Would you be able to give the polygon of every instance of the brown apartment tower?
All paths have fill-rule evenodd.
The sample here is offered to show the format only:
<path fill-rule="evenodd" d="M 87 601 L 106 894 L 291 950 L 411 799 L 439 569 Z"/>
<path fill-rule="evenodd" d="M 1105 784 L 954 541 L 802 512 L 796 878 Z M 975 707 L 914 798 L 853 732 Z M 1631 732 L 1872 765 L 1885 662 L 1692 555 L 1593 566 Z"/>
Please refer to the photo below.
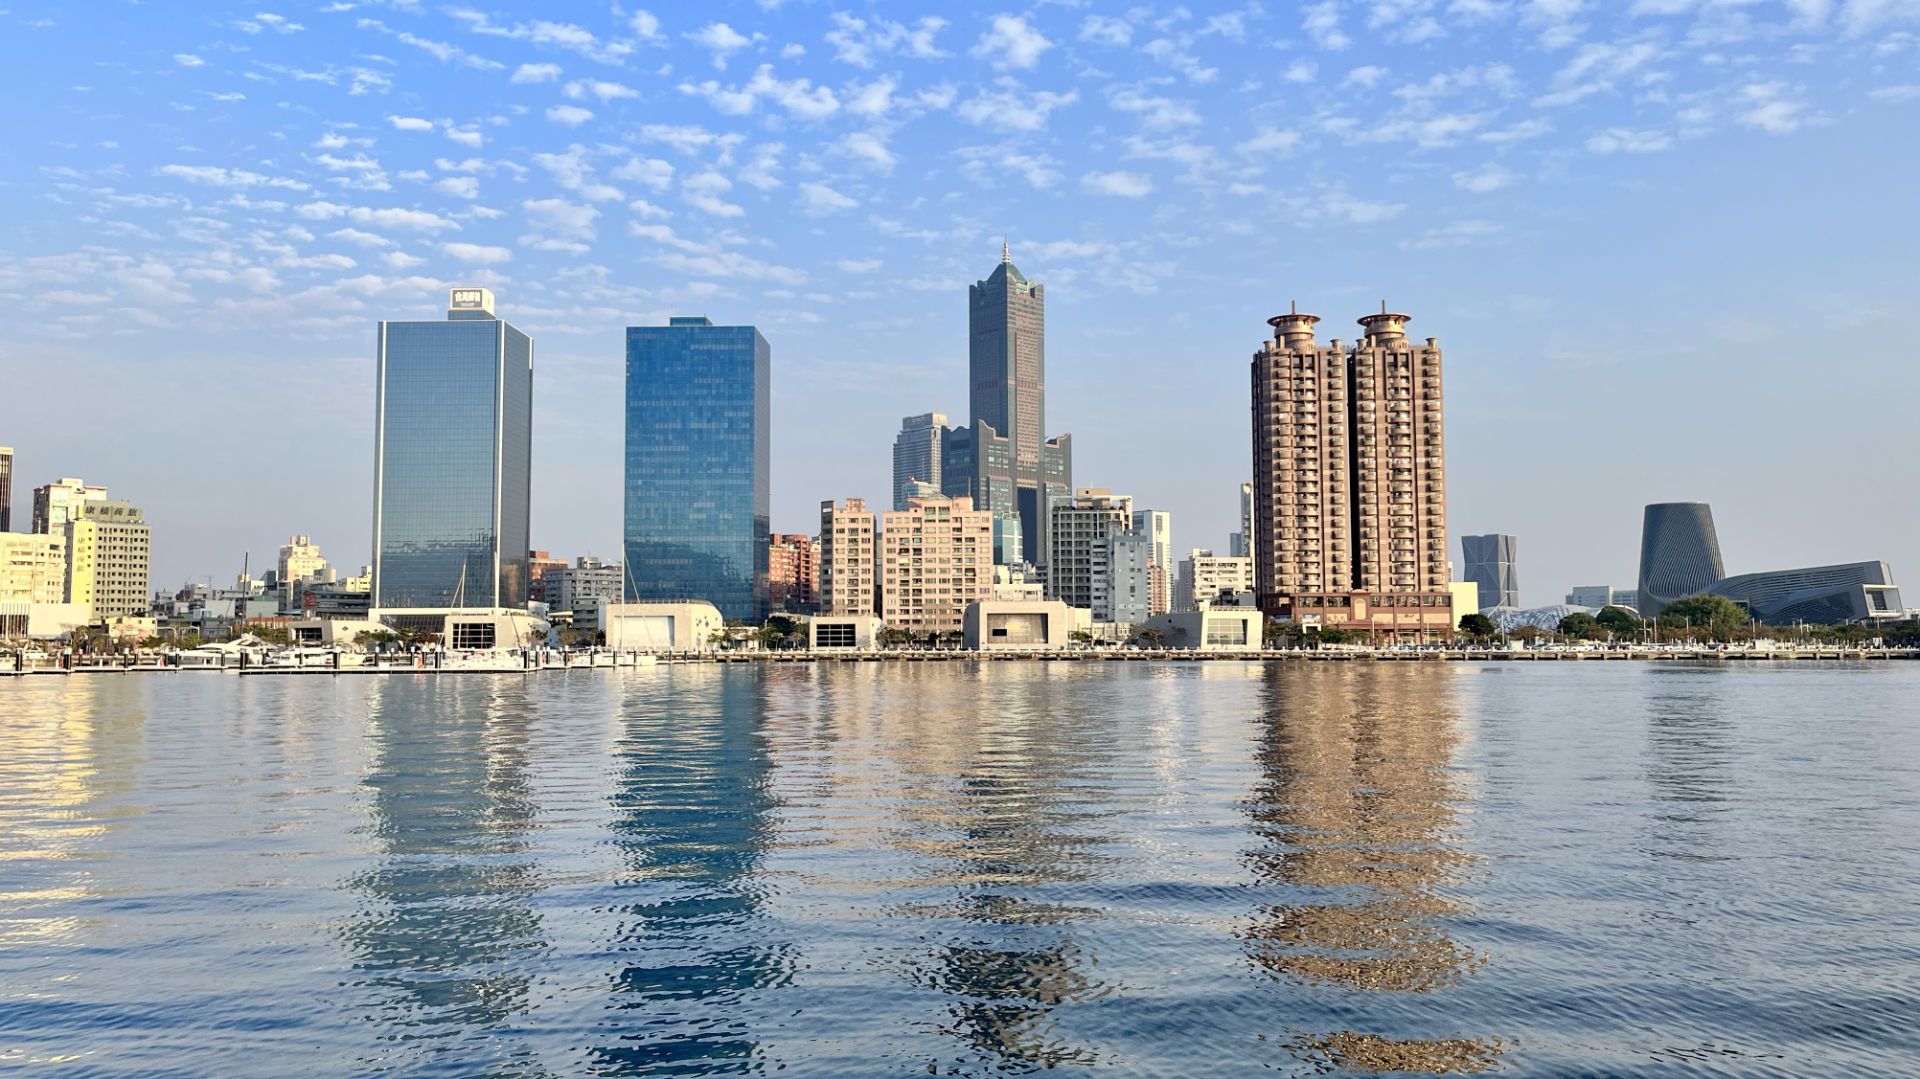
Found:
<path fill-rule="evenodd" d="M 1358 631 L 1376 640 L 1449 637 L 1454 624 L 1448 580 L 1441 351 L 1432 337 L 1417 345 L 1404 335 L 1409 316 L 1386 312 L 1359 319 L 1365 335 L 1353 344 L 1315 342 L 1316 316 L 1293 311 L 1267 320 L 1275 331 L 1252 361 L 1256 585 L 1260 605 L 1272 618 Z"/>

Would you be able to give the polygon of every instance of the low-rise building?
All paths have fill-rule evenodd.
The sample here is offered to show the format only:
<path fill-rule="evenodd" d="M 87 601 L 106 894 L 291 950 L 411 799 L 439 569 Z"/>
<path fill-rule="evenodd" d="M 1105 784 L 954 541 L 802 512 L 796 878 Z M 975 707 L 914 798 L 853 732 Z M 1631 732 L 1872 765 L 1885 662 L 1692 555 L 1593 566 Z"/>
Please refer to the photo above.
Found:
<path fill-rule="evenodd" d="M 1220 556 L 1207 549 L 1191 549 L 1187 559 L 1182 560 L 1174 605 L 1177 611 L 1195 611 L 1213 605 L 1222 594 L 1235 594 L 1254 591 L 1254 564 L 1251 556 Z"/>
<path fill-rule="evenodd" d="M 543 591 L 548 610 L 571 612 L 576 617 L 595 608 L 601 601 L 618 602 L 622 599 L 623 573 L 620 563 L 609 564 L 590 556 L 581 556 L 572 567 L 545 570 L 542 579 Z"/>
<path fill-rule="evenodd" d="M 884 624 L 876 615 L 819 615 L 809 620 L 809 648 L 814 651 L 835 652 L 870 652 L 878 649 Z"/>
<path fill-rule="evenodd" d="M 1091 624 L 1090 612 L 1057 599 L 1016 600 L 989 598 L 972 603 L 966 609 L 964 617 L 965 648 L 983 651 L 1033 651 L 1062 650 L 1071 646 L 1073 632 L 1087 630 Z"/>
<path fill-rule="evenodd" d="M 1264 614 L 1255 607 L 1230 607 L 1215 605 L 1202 610 L 1186 612 L 1173 612 L 1150 619 L 1136 632 L 1136 640 L 1145 639 L 1159 647 L 1224 652 L 1258 652 L 1264 647 Z"/>
<path fill-rule="evenodd" d="M 597 619 L 607 646 L 617 650 L 647 652 L 694 652 L 715 649 L 714 637 L 725 632 L 725 620 L 717 607 L 705 600 L 602 603 L 597 611 Z"/>

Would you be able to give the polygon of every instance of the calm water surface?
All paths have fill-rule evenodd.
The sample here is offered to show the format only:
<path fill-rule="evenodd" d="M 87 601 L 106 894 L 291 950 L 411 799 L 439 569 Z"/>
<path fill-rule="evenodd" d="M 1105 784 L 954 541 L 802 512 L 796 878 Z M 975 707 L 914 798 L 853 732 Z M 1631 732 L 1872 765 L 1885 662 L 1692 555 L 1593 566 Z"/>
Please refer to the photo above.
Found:
<path fill-rule="evenodd" d="M 1468 1074 L 1632 1076 L 1912 1076 L 1920 1059 L 1920 665 L 1785 669 L 1580 665 L 887 665 L 751 670 L 700 666 L 519 676 L 239 678 L 214 674 L 40 677 L 0 682 L 0 1072 L 90 1076 L 451 1075 L 826 1076 Z"/>

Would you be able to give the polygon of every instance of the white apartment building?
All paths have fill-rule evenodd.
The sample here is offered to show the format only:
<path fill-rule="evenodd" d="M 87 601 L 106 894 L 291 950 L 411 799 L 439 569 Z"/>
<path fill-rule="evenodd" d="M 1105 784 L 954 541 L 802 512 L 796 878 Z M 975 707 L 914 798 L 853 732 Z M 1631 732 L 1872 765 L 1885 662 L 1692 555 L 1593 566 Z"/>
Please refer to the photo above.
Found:
<path fill-rule="evenodd" d="M 968 496 L 912 499 L 907 510 L 883 513 L 879 549 L 879 574 L 881 589 L 881 616 L 886 625 L 921 635 L 961 633 L 967 606 L 991 596 L 994 584 L 993 519 L 991 510 L 976 510 Z"/>
<path fill-rule="evenodd" d="M 63 536 L 0 532 L 0 603 L 58 604 L 65 602 L 66 545 Z"/>
<path fill-rule="evenodd" d="M 1239 593 L 1252 591 L 1254 584 L 1253 558 L 1245 556 L 1220 556 L 1207 549 L 1193 549 L 1181 563 L 1175 606 L 1178 611 L 1206 610 L 1223 592 Z"/>
<path fill-rule="evenodd" d="M 1081 488 L 1071 500 L 1061 500 L 1050 504 L 1049 563 L 1047 567 L 1047 595 L 1071 606 L 1093 611 L 1096 621 L 1110 621 L 1114 609 L 1112 563 L 1114 538 L 1128 534 L 1133 524 L 1132 497 L 1115 495 L 1106 488 Z"/>
<path fill-rule="evenodd" d="M 838 507 L 831 501 L 821 502 L 819 573 L 819 613 L 829 615 L 872 615 L 878 610 L 876 579 L 876 516 L 860 498 L 850 498 Z"/>

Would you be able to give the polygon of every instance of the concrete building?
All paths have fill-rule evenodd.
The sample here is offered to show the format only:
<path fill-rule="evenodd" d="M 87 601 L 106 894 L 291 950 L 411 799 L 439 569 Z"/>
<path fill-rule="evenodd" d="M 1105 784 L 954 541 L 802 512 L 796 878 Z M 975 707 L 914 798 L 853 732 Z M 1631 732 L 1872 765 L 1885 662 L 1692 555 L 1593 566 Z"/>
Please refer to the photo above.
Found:
<path fill-rule="evenodd" d="M 982 651 L 1057 651 L 1072 647 L 1072 633 L 1089 629 L 1088 611 L 1074 608 L 1059 600 L 990 598 L 968 605 L 964 615 L 964 645 L 967 649 Z"/>
<path fill-rule="evenodd" d="M 1618 590 L 1606 585 L 1592 586 L 1576 586 L 1565 596 L 1565 605 L 1585 607 L 1597 610 L 1610 606 L 1620 606 L 1637 610 L 1637 594 L 1631 590 Z M 1517 607 L 1517 603 L 1507 605 Z"/>
<path fill-rule="evenodd" d="M 831 501 L 821 502 L 819 575 L 819 609 L 821 614 L 850 616 L 873 615 L 878 611 L 877 552 L 877 518 L 862 499 L 850 498 L 838 507 Z"/>
<path fill-rule="evenodd" d="M 64 535 L 66 525 L 77 516 L 79 507 L 90 501 L 104 501 L 108 496 L 107 488 L 89 485 L 79 478 L 62 478 L 54 482 L 35 488 L 33 492 L 32 532 L 41 534 Z"/>
<path fill-rule="evenodd" d="M 1096 621 L 1138 625 L 1153 616 L 1154 581 L 1157 576 L 1150 537 L 1128 532 L 1110 537 L 1107 558 L 1109 582 L 1106 590 L 1104 608 L 1096 611 Z"/>
<path fill-rule="evenodd" d="M 568 562 L 563 558 L 554 558 L 548 550 L 533 550 L 528 553 L 529 602 L 546 603 L 546 597 L 542 583 L 543 575 L 550 570 L 567 568 Z"/>
<path fill-rule="evenodd" d="M 578 613 L 596 610 L 603 603 L 619 603 L 623 594 L 623 570 L 619 563 L 609 564 L 597 557 L 579 556 L 573 565 L 562 569 L 546 571 L 542 578 L 549 611 Z"/>
<path fill-rule="evenodd" d="M 0 532 L 0 603 L 59 604 L 66 602 L 66 542 L 63 536 Z"/>
<path fill-rule="evenodd" d="M 878 617 L 870 615 L 820 615 L 809 620 L 809 648 L 814 651 L 831 652 L 875 652 L 879 647 L 884 624 Z"/>
<path fill-rule="evenodd" d="M 625 556 L 628 600 L 704 599 L 713 602 L 726 617 L 757 623 L 765 619 L 769 602 L 771 348 L 754 325 L 717 326 L 704 316 L 673 316 L 668 325 L 627 329 L 625 460 Z"/>
<path fill-rule="evenodd" d="M 1208 549 L 1193 549 L 1180 565 L 1174 605 L 1175 613 L 1205 609 L 1221 596 L 1252 592 L 1254 587 L 1254 566 L 1252 558 L 1245 556 L 1220 556 Z"/>
<path fill-rule="evenodd" d="M 705 601 L 602 603 L 596 620 L 604 633 L 607 647 L 619 650 L 647 652 L 697 652 L 715 649 L 714 637 L 725 632 L 725 619 L 718 608 Z"/>
<path fill-rule="evenodd" d="M 1705 502 L 1650 504 L 1645 508 L 1638 585 L 1639 613 L 1646 618 L 1656 617 L 1669 602 L 1710 591 L 1711 585 L 1726 575 L 1710 507 Z"/>
<path fill-rule="evenodd" d="M 1478 583 L 1470 581 L 1449 582 L 1449 590 L 1452 596 L 1451 608 L 1454 613 L 1456 631 L 1460 620 L 1470 613 L 1476 613 L 1482 610 Z"/>
<path fill-rule="evenodd" d="M 817 538 L 808 535 L 775 533 L 771 535 L 769 557 L 769 601 L 771 610 L 790 613 L 808 613 L 818 610 L 821 543 Z"/>
<path fill-rule="evenodd" d="M 1114 539 L 1128 534 L 1132 526 L 1132 501 L 1130 496 L 1116 496 L 1107 488 L 1082 488 L 1069 500 L 1050 505 L 1051 523 L 1049 545 L 1051 557 L 1046 573 L 1048 597 L 1091 611 L 1096 621 L 1113 621 L 1114 604 L 1112 560 Z"/>
<path fill-rule="evenodd" d="M 1516 563 L 1517 555 L 1517 537 L 1505 534 L 1461 536 L 1464 569 L 1461 578 L 1476 583 L 1485 606 L 1519 607 Z"/>
<path fill-rule="evenodd" d="M 69 509 L 75 515 L 66 522 L 66 602 L 90 608 L 95 620 L 119 616 L 136 617 L 147 615 L 151 604 L 150 573 L 150 529 L 141 511 L 123 500 L 89 500 Z"/>
<path fill-rule="evenodd" d="M 495 314 L 493 294 L 485 288 L 451 288 L 446 318 L 439 321 L 383 321 L 378 324 L 372 606 L 377 613 L 431 627 L 453 609 L 524 609 L 528 599 L 534 341 Z"/>
<path fill-rule="evenodd" d="M 0 446 L 0 533 L 10 532 L 12 528 L 12 497 L 14 461 L 14 449 L 9 446 Z"/>
<path fill-rule="evenodd" d="M 1149 596 L 1148 607 L 1150 614 L 1167 613 L 1172 607 L 1172 590 L 1176 567 L 1172 557 L 1171 534 L 1171 515 L 1169 511 L 1138 509 L 1134 511 L 1130 532 L 1147 538 L 1150 545 L 1151 567 L 1149 574 Z"/>
<path fill-rule="evenodd" d="M 911 497 L 942 493 L 942 444 L 947 430 L 947 417 L 944 413 L 932 412 L 904 418 L 893 448 L 893 511 L 907 510 Z"/>
<path fill-rule="evenodd" d="M 1256 585 L 1261 607 L 1274 617 L 1361 631 L 1375 638 L 1422 639 L 1447 636 L 1453 632 L 1447 546 L 1441 351 L 1433 339 L 1417 344 L 1404 333 L 1409 316 L 1387 312 L 1360 318 L 1365 337 L 1348 347 L 1337 339 L 1322 347 L 1314 338 L 1316 316 L 1292 312 L 1268 320 L 1275 333 L 1252 360 Z"/>
<path fill-rule="evenodd" d="M 279 548 L 276 568 L 278 585 L 281 592 L 284 607 L 293 607 L 298 585 L 304 582 L 319 581 L 329 567 L 326 559 L 308 535 L 295 535 Z"/>
<path fill-rule="evenodd" d="M 883 513 L 879 543 L 880 616 L 888 627 L 903 629 L 918 636 L 960 633 L 966 605 L 990 596 L 993 585 L 992 516 L 989 510 L 975 509 L 968 498 L 915 499 L 906 510 Z"/>
<path fill-rule="evenodd" d="M 91 621 L 91 612 L 86 606 L 63 603 L 36 603 L 0 600 L 0 641 L 55 640 L 66 637 L 73 631 L 87 626 Z"/>
<path fill-rule="evenodd" d="M 1214 606 L 1203 610 L 1174 612 L 1154 617 L 1139 627 L 1136 640 L 1149 632 L 1158 637 L 1158 647 L 1227 652 L 1258 652 L 1264 647 L 1264 614 L 1256 608 Z"/>
<path fill-rule="evenodd" d="M 1044 285 L 1025 278 L 1014 265 L 1004 244 L 1001 262 L 990 276 L 969 289 L 969 359 L 970 415 L 976 476 L 994 476 L 984 442 L 989 434 L 1008 440 L 1012 509 L 1020 523 L 1021 561 L 1048 565 L 1049 498 L 1066 496 L 1071 489 L 1071 446 L 1065 438 L 1048 439 L 1045 435 Z M 957 491 L 946 485 L 947 493 L 970 495 L 980 507 L 1005 517 L 997 492 Z"/>
<path fill-rule="evenodd" d="M 1746 607 L 1758 621 L 1776 625 L 1798 622 L 1821 624 L 1898 620 L 1905 615 L 1901 594 L 1885 561 L 1869 561 L 1726 576 L 1710 507 L 1704 503 L 1670 503 L 1647 505 L 1644 519 L 1637 606 L 1643 618 L 1653 618 L 1676 600 L 1702 594 L 1722 595 Z"/>

